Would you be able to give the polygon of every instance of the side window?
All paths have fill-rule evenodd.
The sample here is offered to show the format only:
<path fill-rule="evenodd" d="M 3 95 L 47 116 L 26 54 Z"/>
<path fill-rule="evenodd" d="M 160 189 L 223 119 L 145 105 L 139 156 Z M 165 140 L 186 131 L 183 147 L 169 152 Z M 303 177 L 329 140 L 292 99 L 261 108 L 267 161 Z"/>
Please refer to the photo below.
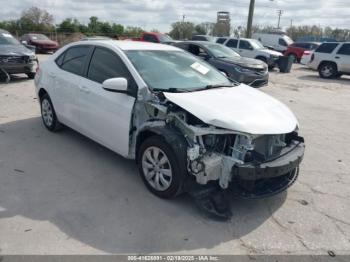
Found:
<path fill-rule="evenodd" d="M 346 55 L 350 55 L 350 44 L 343 44 L 343 45 L 339 50 L 337 53 L 338 54 Z"/>
<path fill-rule="evenodd" d="M 89 51 L 90 46 L 76 46 L 78 47 L 73 47 L 68 49 L 65 53 L 63 61 L 60 61 L 60 67 L 64 70 L 65 70 L 74 74 L 81 75 L 83 74 L 84 64 Z M 56 62 L 59 66 L 59 63 L 58 63 L 60 59 L 59 58 Z"/>
<path fill-rule="evenodd" d="M 147 34 L 145 34 L 143 38 L 144 38 L 144 41 L 149 42 L 158 43 L 158 42 L 157 38 L 153 35 Z"/>
<path fill-rule="evenodd" d="M 322 53 L 332 53 L 334 50 L 338 45 L 338 43 L 324 43 L 322 44 L 317 48 L 315 52 Z"/>
<path fill-rule="evenodd" d="M 237 48 L 238 40 L 234 39 L 230 39 L 227 43 L 226 46 L 229 47 L 233 48 Z"/>
<path fill-rule="evenodd" d="M 279 45 L 284 46 L 288 46 L 286 42 L 283 38 L 279 38 Z"/>
<path fill-rule="evenodd" d="M 196 45 L 190 44 L 188 48 L 188 51 L 194 55 L 197 56 L 201 55 L 200 54 L 200 47 Z"/>
<path fill-rule="evenodd" d="M 241 40 L 239 44 L 239 48 L 242 49 L 248 50 L 252 50 L 252 48 L 249 42 L 244 40 Z"/>
<path fill-rule="evenodd" d="M 58 58 L 57 57 L 55 61 L 58 66 L 61 67 L 63 62 L 64 56 L 66 52 L 62 53 Z"/>
<path fill-rule="evenodd" d="M 128 81 L 128 89 L 131 95 L 136 96 L 137 92 L 137 86 L 135 82 L 124 63 L 115 53 L 106 49 L 97 47 L 93 53 L 89 67 L 88 74 L 89 79 L 102 84 L 106 80 L 112 78 L 125 77 Z"/>
<path fill-rule="evenodd" d="M 226 40 L 226 38 L 218 38 L 216 42 L 220 44 L 223 44 Z"/>

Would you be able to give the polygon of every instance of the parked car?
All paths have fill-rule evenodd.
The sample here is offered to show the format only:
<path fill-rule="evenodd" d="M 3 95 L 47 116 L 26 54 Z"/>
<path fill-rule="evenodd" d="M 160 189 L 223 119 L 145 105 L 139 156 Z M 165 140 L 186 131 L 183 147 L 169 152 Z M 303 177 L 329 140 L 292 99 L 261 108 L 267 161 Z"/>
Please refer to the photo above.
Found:
<path fill-rule="evenodd" d="M 174 42 L 174 40 L 169 36 L 168 35 L 155 32 L 143 32 L 140 37 L 136 38 L 132 38 L 131 40 L 136 41 L 150 42 L 155 43 L 170 44 Z"/>
<path fill-rule="evenodd" d="M 294 43 L 288 46 L 287 50 L 284 53 L 285 56 L 288 56 L 292 58 L 294 62 L 301 62 L 302 57 L 305 51 L 311 51 L 316 49 L 320 44 L 321 43 L 313 42 L 304 42 L 302 43 Z"/>
<path fill-rule="evenodd" d="M 215 42 L 219 44 L 223 44 L 227 39 L 227 37 L 217 37 Z"/>
<path fill-rule="evenodd" d="M 37 59 L 34 52 L 23 45 L 19 42 L 8 32 L 0 29 L 0 77 L 9 80 L 9 75 L 14 74 L 19 74 L 23 73 L 27 75 L 31 79 L 35 78 L 35 73 L 36 69 Z"/>
<path fill-rule="evenodd" d="M 344 74 L 349 75 L 350 73 L 350 42 L 344 42 L 342 43 L 336 42 L 332 43 L 322 43 L 314 52 L 311 57 L 311 61 L 308 63 L 309 67 L 315 70 L 318 70 L 320 77 L 325 78 L 333 78 L 340 77 Z"/>
<path fill-rule="evenodd" d="M 271 69 L 275 67 L 278 61 L 278 60 L 283 54 L 279 52 L 272 50 L 269 49 L 263 46 L 259 41 L 254 39 L 240 38 L 228 38 L 224 43 L 224 45 L 239 53 L 241 56 L 260 60 L 268 64 L 269 68 Z"/>
<path fill-rule="evenodd" d="M 58 131 L 65 124 L 129 159 L 136 159 L 142 179 L 148 189 L 157 196 L 165 198 L 173 197 L 184 191 L 188 183 L 193 183 L 202 188 L 210 182 L 223 190 L 229 187 L 236 187 L 248 197 L 260 197 L 278 193 L 286 189 L 296 180 L 304 152 L 304 140 L 298 134 L 298 122 L 294 115 L 285 105 L 268 95 L 245 85 L 232 82 L 212 66 L 178 48 L 168 45 L 127 41 L 81 41 L 67 45 L 42 63 L 35 79 L 36 91 L 39 99 L 44 126 L 50 131 Z"/>
<path fill-rule="evenodd" d="M 193 35 L 191 39 L 193 41 L 203 41 L 214 42 L 214 38 L 208 35 Z"/>
<path fill-rule="evenodd" d="M 285 51 L 286 51 L 289 45 L 293 44 L 293 40 L 283 32 L 274 32 L 270 33 L 253 33 L 252 38 L 257 40 L 261 42 L 264 46 L 283 53 Z"/>
<path fill-rule="evenodd" d="M 232 79 L 241 83 L 244 83 L 253 87 L 260 87 L 268 83 L 269 74 L 267 65 L 263 62 L 259 60 L 242 57 L 234 51 L 227 47 L 216 43 L 195 41 L 178 42 L 174 45 L 180 48 L 191 53 L 196 56 L 204 60 Z"/>
<path fill-rule="evenodd" d="M 24 44 L 27 44 L 35 46 L 38 53 L 41 53 L 54 52 L 58 50 L 60 46 L 59 46 L 58 42 L 52 40 L 47 37 L 46 35 L 40 34 L 30 33 L 32 34 L 25 34 L 20 37 L 20 41 Z"/>

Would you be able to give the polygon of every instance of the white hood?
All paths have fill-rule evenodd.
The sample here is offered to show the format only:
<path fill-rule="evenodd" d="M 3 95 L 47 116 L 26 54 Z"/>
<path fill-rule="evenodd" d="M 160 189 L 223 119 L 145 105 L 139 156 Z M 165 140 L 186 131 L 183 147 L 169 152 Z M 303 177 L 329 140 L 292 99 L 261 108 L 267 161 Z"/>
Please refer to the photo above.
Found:
<path fill-rule="evenodd" d="M 284 55 L 280 52 L 268 49 L 262 49 L 260 50 L 259 51 L 259 52 L 269 55 L 278 56 L 282 56 Z"/>
<path fill-rule="evenodd" d="M 282 103 L 268 95 L 251 87 L 242 84 L 236 87 L 226 88 L 219 88 L 194 92 L 180 93 L 164 93 L 166 98 L 192 114 L 204 122 L 214 126 L 241 132 L 252 134 L 284 134 L 294 131 L 298 124 L 297 120 L 293 113 Z"/>

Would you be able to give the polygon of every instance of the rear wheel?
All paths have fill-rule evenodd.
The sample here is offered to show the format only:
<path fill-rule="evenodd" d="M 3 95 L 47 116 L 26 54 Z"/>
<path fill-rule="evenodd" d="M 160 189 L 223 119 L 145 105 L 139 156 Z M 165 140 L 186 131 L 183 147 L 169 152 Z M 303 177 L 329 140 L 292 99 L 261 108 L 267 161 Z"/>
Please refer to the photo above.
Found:
<path fill-rule="evenodd" d="M 137 160 L 139 171 L 143 181 L 147 188 L 154 194 L 162 198 L 171 198 L 181 193 L 185 177 L 185 163 L 179 159 L 182 157 L 180 156 L 181 152 L 175 152 L 171 146 L 167 143 L 163 137 L 159 136 L 152 136 L 143 142 L 140 147 Z"/>
<path fill-rule="evenodd" d="M 63 126 L 62 125 L 57 118 L 53 105 L 50 98 L 48 94 L 44 94 L 41 99 L 41 113 L 44 126 L 49 130 L 49 131 L 54 132 L 61 130 Z"/>
<path fill-rule="evenodd" d="M 321 78 L 332 79 L 330 78 L 335 78 L 338 74 L 337 66 L 333 63 L 327 62 L 323 62 L 319 67 L 319 74 Z"/>

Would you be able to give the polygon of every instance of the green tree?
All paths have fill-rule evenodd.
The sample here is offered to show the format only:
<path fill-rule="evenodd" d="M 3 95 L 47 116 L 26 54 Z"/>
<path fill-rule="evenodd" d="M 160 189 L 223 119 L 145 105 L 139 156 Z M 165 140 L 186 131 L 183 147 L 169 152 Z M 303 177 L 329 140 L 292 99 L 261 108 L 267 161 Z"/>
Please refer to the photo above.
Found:
<path fill-rule="evenodd" d="M 172 29 L 169 34 L 173 39 L 191 39 L 192 36 L 195 32 L 195 27 L 194 23 L 190 22 L 176 22 L 171 25 L 172 27 Z"/>
<path fill-rule="evenodd" d="M 78 32 L 80 31 L 80 27 L 81 25 L 77 19 L 67 18 L 66 19 L 61 22 L 61 23 L 57 25 L 57 28 L 56 28 L 58 32 Z"/>
<path fill-rule="evenodd" d="M 39 31 L 48 32 L 53 31 L 54 27 L 53 22 L 53 16 L 46 11 L 46 10 L 38 8 L 39 7 L 32 7 L 22 12 L 22 14 L 18 22 L 21 30 L 28 31 Z"/>
<path fill-rule="evenodd" d="M 129 37 L 139 37 L 144 30 L 141 27 L 127 26 L 124 31 L 124 34 Z"/>

